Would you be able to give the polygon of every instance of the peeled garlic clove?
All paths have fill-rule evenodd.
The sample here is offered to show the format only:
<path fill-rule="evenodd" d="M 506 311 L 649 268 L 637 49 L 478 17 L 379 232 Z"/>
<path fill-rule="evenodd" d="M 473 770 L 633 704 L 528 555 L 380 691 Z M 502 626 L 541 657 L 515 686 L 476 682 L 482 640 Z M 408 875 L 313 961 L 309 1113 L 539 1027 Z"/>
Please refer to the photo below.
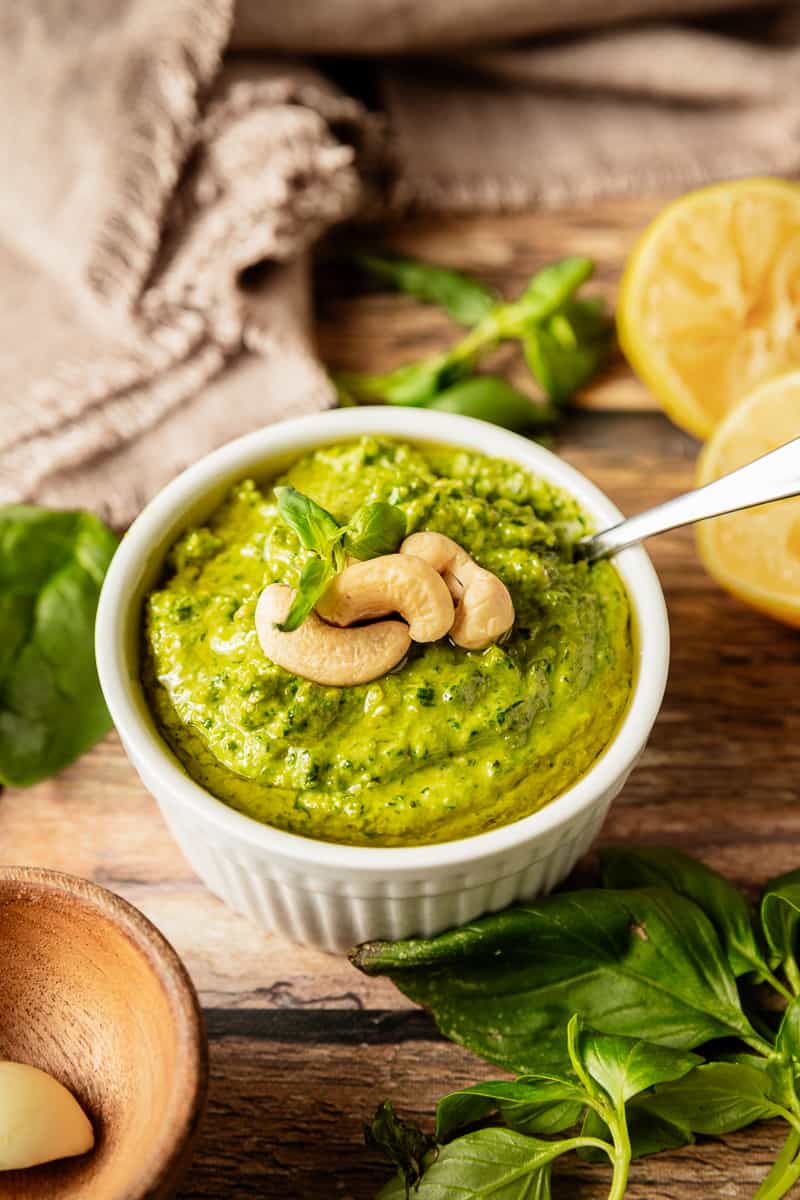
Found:
<path fill-rule="evenodd" d="M 94 1147 L 94 1134 L 91 1124 L 75 1098 L 62 1084 L 45 1072 L 26 1064 L 0 1060 L 0 1171 L 30 1167 L 57 1159 L 83 1154 Z"/>

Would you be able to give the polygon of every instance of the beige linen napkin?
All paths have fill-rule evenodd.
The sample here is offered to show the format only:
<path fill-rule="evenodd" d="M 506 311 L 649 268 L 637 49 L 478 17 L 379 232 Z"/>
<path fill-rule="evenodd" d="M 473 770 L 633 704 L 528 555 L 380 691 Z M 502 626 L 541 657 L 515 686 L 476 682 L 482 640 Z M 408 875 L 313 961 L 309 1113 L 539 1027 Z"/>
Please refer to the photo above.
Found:
<path fill-rule="evenodd" d="M 221 61 L 232 17 L 228 0 L 108 0 L 103 4 L 37 0 L 29 6 L 4 6 L 0 20 L 0 137 L 6 165 L 0 200 L 0 499 L 90 506 L 118 525 L 126 524 L 151 494 L 184 466 L 223 441 L 278 417 L 331 404 L 330 386 L 309 348 L 305 250 L 329 225 L 353 214 L 363 200 L 377 128 L 361 106 L 300 65 Z M 264 259 L 277 264 L 249 294 L 236 284 L 240 271 Z M 234 358 L 238 369 L 206 386 Z M 259 357 L 238 361 L 248 349 Z"/>
<path fill-rule="evenodd" d="M 640 16 L 681 16 L 722 7 L 713 0 L 435 0 L 298 0 L 293 5 L 242 0 L 235 13 L 227 0 L 34 0 L 0 8 L 0 143 L 4 165 L 0 210 L 0 499 L 88 505 L 121 526 L 178 470 L 224 440 L 283 416 L 331 404 L 331 389 L 310 345 L 306 250 L 326 228 L 375 204 L 379 182 L 384 208 L 499 208 L 698 183 L 721 176 L 761 171 L 795 173 L 800 165 L 800 90 L 793 4 L 777 15 L 766 4 L 749 4 L 751 38 L 682 24 L 630 26 L 574 37 L 574 30 Z M 390 59 L 378 68 L 378 82 L 390 133 L 359 103 L 295 60 L 266 57 L 274 53 L 441 53 L 443 58 Z M 508 43 L 508 38 L 570 30 L 568 39 Z M 241 272 L 261 261 L 270 264 L 248 289 L 240 285 Z M 232 34 L 233 46 L 259 52 L 224 56 Z"/>

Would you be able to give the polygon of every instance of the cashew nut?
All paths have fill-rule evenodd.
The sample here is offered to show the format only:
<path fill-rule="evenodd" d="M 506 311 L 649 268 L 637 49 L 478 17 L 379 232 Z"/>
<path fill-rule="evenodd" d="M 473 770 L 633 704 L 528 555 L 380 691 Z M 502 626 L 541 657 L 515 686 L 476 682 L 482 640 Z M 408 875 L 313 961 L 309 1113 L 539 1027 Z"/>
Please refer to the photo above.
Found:
<path fill-rule="evenodd" d="M 263 653 L 273 662 L 294 674 L 326 686 L 353 686 L 373 680 L 387 673 L 401 661 L 408 651 L 410 644 L 409 630 L 404 623 L 397 621 L 384 621 L 351 629 L 337 628 L 327 624 L 312 611 L 294 632 L 282 632 L 275 625 L 285 619 L 295 594 L 294 589 L 278 584 L 266 586 L 260 595 L 255 612 L 256 631 Z"/>
<path fill-rule="evenodd" d="M 442 638 L 451 628 L 454 618 L 454 607 L 448 587 L 437 570 L 421 559 L 405 554 L 390 554 L 350 564 L 333 580 L 317 605 L 317 611 L 323 619 L 337 626 L 349 626 L 355 622 L 385 616 L 396 611 L 407 622 L 410 638 L 416 642 L 431 642 Z"/>
<path fill-rule="evenodd" d="M 400 548 L 400 554 L 422 558 L 441 574 L 456 604 L 455 618 L 449 634 L 453 642 L 465 649 L 483 649 L 511 629 L 515 618 L 513 603 L 506 587 L 497 576 L 479 566 L 457 542 L 442 534 L 428 531 L 421 531 L 406 537 Z"/>

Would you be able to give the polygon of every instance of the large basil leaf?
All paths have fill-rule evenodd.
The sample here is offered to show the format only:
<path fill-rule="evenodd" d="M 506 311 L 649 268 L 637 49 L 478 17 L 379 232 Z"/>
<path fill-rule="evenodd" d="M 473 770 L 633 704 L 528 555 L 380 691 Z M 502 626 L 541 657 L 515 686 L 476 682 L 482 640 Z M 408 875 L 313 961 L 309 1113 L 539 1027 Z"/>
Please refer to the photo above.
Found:
<path fill-rule="evenodd" d="M 407 997 L 431 1009 L 442 1032 L 492 1062 L 519 1073 L 540 1071 L 543 1058 L 564 1053 L 566 1024 L 576 1010 L 594 1030 L 636 1037 L 644 1029 L 652 1042 L 688 1050 L 716 1037 L 738 1036 L 762 1052 L 769 1047 L 754 1030 L 742 1010 L 736 986 L 713 926 L 695 903 L 673 892 L 655 888 L 638 891 L 592 890 L 558 894 L 484 918 L 435 938 L 365 944 L 352 952 L 352 962 L 368 974 L 388 974 Z"/>
<path fill-rule="evenodd" d="M 612 888 L 634 888 L 650 886 L 668 887 L 690 899 L 702 909 L 715 927 L 725 950 L 732 971 L 736 976 L 766 969 L 765 957 L 754 927 L 749 905 L 744 895 L 715 871 L 675 849 L 643 847 L 614 847 L 601 850 L 600 855 L 603 885 Z"/>
<path fill-rule="evenodd" d="M 474 1085 L 445 1096 L 437 1106 L 436 1135 L 439 1141 L 447 1140 L 458 1128 L 478 1122 L 497 1112 L 504 1124 L 518 1132 L 551 1134 L 563 1131 L 577 1123 L 586 1102 L 585 1094 L 576 1080 L 549 1078 L 542 1076 L 522 1076 L 516 1081 L 491 1081 Z"/>
<path fill-rule="evenodd" d="M 61 512 L 20 505 L 0 507 L 0 784 L 25 787 L 51 775 L 78 757 L 109 730 L 111 723 L 97 677 L 94 654 L 94 622 L 101 584 L 118 542 L 100 520 L 88 512 Z"/>
<path fill-rule="evenodd" d="M 545 1142 L 506 1129 L 488 1128 L 464 1136 L 441 1148 L 437 1158 L 426 1169 L 412 1196 L 421 1200 L 478 1200 L 490 1197 L 494 1200 L 550 1200 L 550 1163 L 562 1153 L 573 1148 L 573 1141 Z M 380 1191 L 378 1200 L 406 1200 L 406 1182 L 398 1176 Z"/>
<path fill-rule="evenodd" d="M 762 897 L 760 911 L 761 921 L 765 936 L 773 958 L 773 965 L 785 962 L 794 962 L 797 944 L 798 925 L 800 921 L 800 871 L 792 871 L 776 878 L 767 884 Z"/>

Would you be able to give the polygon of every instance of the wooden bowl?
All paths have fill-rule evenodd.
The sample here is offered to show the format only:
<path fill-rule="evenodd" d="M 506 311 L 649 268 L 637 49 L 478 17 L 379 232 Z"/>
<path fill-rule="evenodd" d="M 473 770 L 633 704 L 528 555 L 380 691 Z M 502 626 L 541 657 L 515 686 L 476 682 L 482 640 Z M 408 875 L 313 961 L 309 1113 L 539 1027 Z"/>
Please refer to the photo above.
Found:
<path fill-rule="evenodd" d="M 208 1066 L 204 1025 L 194 988 L 177 954 L 150 922 L 130 904 L 89 881 L 42 869 L 0 866 L 0 1058 L 28 1063 L 50 1072 L 74 1093 L 94 1125 L 96 1144 L 90 1154 L 22 1171 L 0 1172 L 0 1200 L 161 1200 L 174 1195 L 187 1164 L 206 1098 Z"/>

